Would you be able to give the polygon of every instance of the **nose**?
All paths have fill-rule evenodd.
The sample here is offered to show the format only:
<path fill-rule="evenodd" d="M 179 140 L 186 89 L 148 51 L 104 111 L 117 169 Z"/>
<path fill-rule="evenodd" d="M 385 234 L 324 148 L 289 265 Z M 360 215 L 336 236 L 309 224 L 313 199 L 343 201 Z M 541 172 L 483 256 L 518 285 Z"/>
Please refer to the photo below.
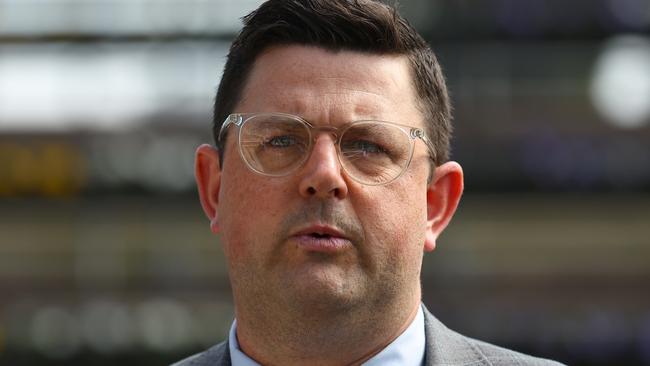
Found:
<path fill-rule="evenodd" d="M 344 199 L 348 193 L 348 188 L 345 180 L 342 175 L 342 168 L 338 160 L 335 142 L 330 134 L 320 134 L 314 142 L 311 154 L 307 161 L 301 170 L 299 188 L 300 194 L 305 197 L 332 198 Z"/>

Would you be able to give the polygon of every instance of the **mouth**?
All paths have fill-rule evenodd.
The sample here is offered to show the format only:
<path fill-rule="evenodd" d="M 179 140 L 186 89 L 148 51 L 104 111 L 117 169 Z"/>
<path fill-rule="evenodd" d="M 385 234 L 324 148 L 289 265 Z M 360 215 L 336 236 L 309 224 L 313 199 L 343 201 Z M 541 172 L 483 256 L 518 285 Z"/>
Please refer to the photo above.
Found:
<path fill-rule="evenodd" d="M 352 244 L 351 240 L 340 230 L 334 227 L 323 225 L 308 225 L 310 226 L 300 229 L 291 236 L 291 240 L 295 242 L 298 247 L 310 252 L 333 253 L 339 252 L 353 245 Z"/>

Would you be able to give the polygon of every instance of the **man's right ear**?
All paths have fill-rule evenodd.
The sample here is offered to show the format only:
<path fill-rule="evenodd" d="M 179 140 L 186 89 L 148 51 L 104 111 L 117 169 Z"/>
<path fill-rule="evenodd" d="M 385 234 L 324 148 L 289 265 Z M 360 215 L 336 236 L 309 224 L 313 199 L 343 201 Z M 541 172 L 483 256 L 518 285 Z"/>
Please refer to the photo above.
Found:
<path fill-rule="evenodd" d="M 221 180 L 221 173 L 218 150 L 209 144 L 203 144 L 197 148 L 195 156 L 195 177 L 197 184 L 200 201 L 203 209 L 210 222 L 211 231 L 214 233 L 219 233 L 218 216 L 218 205 Z"/>

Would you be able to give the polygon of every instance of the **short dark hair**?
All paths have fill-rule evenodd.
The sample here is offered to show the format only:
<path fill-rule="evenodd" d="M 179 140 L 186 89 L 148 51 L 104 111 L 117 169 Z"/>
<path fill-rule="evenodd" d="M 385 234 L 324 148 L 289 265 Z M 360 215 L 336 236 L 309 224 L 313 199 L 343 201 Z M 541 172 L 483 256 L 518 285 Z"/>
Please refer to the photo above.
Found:
<path fill-rule="evenodd" d="M 436 166 L 449 159 L 449 144 L 451 132 L 451 107 L 442 71 L 433 51 L 413 27 L 392 7 L 376 0 L 269 0 L 243 18 L 244 26 L 231 45 L 215 101 L 213 119 L 213 135 L 219 148 L 219 156 L 222 161 L 226 138 L 218 140 L 219 130 L 226 117 L 232 113 L 239 100 L 256 59 L 263 51 L 273 46 L 296 45 L 317 46 L 334 52 L 344 50 L 364 52 L 374 54 L 404 55 L 408 58 L 416 91 L 419 97 L 418 106 L 424 116 L 426 133 L 434 150 L 433 159 Z"/>

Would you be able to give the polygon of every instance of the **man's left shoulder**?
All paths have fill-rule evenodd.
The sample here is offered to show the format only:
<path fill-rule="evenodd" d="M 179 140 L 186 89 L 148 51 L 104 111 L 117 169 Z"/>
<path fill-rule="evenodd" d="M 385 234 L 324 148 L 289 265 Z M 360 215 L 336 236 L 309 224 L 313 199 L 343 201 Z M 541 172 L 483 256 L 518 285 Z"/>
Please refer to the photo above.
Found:
<path fill-rule="evenodd" d="M 425 320 L 426 348 L 425 366 L 477 366 L 481 365 L 490 366 L 510 366 L 514 365 L 525 366 L 562 366 L 562 364 L 551 360 L 531 356 L 518 352 L 468 337 L 449 329 L 424 308 Z"/>
<path fill-rule="evenodd" d="M 476 365 L 505 366 L 517 365 L 526 366 L 564 366 L 561 363 L 551 360 L 528 355 L 478 340 L 467 337 L 465 338 L 470 346 L 477 353 L 477 360 L 484 360 L 483 363 L 477 361 Z"/>

